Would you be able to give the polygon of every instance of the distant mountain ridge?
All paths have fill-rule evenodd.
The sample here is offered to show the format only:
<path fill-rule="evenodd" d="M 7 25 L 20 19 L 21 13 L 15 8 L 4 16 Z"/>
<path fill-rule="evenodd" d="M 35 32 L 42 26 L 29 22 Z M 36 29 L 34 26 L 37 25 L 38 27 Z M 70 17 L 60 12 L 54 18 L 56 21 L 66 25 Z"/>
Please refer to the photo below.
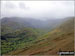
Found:
<path fill-rule="evenodd" d="M 23 27 L 21 26 L 26 27 L 39 28 L 45 28 L 43 29 L 48 28 L 52 27 L 52 28 L 61 22 L 63 20 L 57 19 L 53 19 L 44 21 L 42 20 L 35 19 L 29 18 L 25 18 L 13 17 L 3 17 L 5 18 L 1 19 L 1 23 L 2 25 L 6 25 L 11 27 L 14 28 L 12 27 L 19 28 L 20 25 L 21 27 Z"/>

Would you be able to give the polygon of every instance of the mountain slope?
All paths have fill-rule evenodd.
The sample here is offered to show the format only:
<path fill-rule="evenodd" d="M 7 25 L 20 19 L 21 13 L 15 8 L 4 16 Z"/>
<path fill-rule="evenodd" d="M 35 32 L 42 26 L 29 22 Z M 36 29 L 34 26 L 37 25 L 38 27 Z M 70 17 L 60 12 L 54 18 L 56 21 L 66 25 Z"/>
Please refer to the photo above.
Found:
<path fill-rule="evenodd" d="M 19 50 L 14 52 L 8 53 L 10 54 L 14 55 L 12 54 L 21 55 L 57 55 L 60 50 L 63 51 L 74 51 L 74 18 L 75 20 L 74 16 L 73 18 L 71 18 L 66 21 L 57 28 L 50 32 L 40 37 L 38 37 L 38 39 L 33 42 L 33 45 L 26 49 L 20 50 L 19 52 Z"/>
<path fill-rule="evenodd" d="M 25 47 L 24 45 L 25 45 L 30 42 L 36 39 L 37 39 L 38 34 L 37 33 L 36 31 L 31 28 L 22 28 L 24 29 L 19 29 L 10 33 L 11 32 L 7 33 L 2 31 L 1 34 L 1 51 L 2 49 L 1 54 L 4 54 L 12 51 L 18 49 Z"/>

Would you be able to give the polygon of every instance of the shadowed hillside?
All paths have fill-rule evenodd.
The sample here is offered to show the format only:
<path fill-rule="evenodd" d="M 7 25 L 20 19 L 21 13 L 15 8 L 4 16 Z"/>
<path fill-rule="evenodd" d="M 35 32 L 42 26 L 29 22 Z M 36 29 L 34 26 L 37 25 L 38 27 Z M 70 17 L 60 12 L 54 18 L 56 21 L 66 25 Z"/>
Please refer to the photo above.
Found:
<path fill-rule="evenodd" d="M 32 45 L 26 49 L 23 49 L 17 50 L 13 52 L 12 52 L 8 54 L 12 54 L 13 56 L 13 54 L 18 55 L 57 55 L 60 50 L 65 51 L 74 51 L 74 17 L 73 17 L 69 19 L 68 19 L 62 24 L 58 27 L 52 31 L 47 33 L 47 34 L 44 35 L 39 37 L 32 43 L 34 45 Z"/>
<path fill-rule="evenodd" d="M 48 32 L 49 29 L 49 31 L 55 27 L 56 27 L 56 24 L 57 26 L 59 22 L 60 24 L 60 20 L 54 21 L 56 20 L 52 20 L 52 22 L 50 21 L 48 22 L 34 19 L 26 19 L 18 17 L 5 17 L 1 19 L 0 18 L 1 22 L 1 51 L 2 49 L 1 54 L 5 54 L 10 52 L 13 51 L 20 49 L 24 49 L 22 48 L 26 49 L 33 45 L 33 41 L 34 43 L 36 39 L 37 40 L 38 37 Z M 49 27 L 50 25 L 50 29 Z M 50 23 L 52 24 L 49 24 Z"/>

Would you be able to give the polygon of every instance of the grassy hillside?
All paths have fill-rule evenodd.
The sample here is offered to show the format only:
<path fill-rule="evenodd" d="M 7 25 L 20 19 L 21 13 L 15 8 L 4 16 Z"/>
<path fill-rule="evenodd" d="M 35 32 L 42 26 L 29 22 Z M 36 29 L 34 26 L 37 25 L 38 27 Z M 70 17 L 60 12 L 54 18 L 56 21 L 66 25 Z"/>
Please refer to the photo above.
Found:
<path fill-rule="evenodd" d="M 29 46 L 28 44 L 28 46 L 30 47 L 26 48 L 26 47 L 22 49 L 17 50 L 9 53 L 7 54 L 10 54 L 15 55 L 13 54 L 18 55 L 57 55 L 57 54 L 60 50 L 65 51 L 74 51 L 74 17 L 67 20 L 62 24 L 58 27 L 52 31 L 44 35 L 39 37 L 34 41 L 33 41 L 30 43 L 29 44 L 33 44 Z"/>
<path fill-rule="evenodd" d="M 36 28 L 27 27 L 28 25 L 27 22 L 24 22 L 24 25 L 21 24 L 23 22 L 21 21 L 20 20 L 18 21 L 18 19 L 16 19 L 14 20 L 14 18 L 3 18 L 3 19 L 1 19 L 1 49 L 2 51 L 1 51 L 1 54 L 5 54 L 15 50 L 14 50 L 21 49 L 25 47 L 28 48 L 30 42 L 31 43 L 34 40 L 37 39 L 37 37 L 45 33 L 45 31 L 43 31 L 42 29 L 36 29 Z M 26 27 L 25 27 L 26 26 Z"/>
<path fill-rule="evenodd" d="M 7 53 L 14 50 L 21 48 L 23 48 L 25 44 L 32 41 L 36 39 L 38 35 L 37 32 L 30 28 L 22 28 L 24 29 L 20 29 L 10 33 L 11 32 L 7 33 L 3 31 L 1 33 L 1 49 L 2 51 L 1 52 L 2 54 Z M 9 31 L 8 29 L 7 31 Z"/>

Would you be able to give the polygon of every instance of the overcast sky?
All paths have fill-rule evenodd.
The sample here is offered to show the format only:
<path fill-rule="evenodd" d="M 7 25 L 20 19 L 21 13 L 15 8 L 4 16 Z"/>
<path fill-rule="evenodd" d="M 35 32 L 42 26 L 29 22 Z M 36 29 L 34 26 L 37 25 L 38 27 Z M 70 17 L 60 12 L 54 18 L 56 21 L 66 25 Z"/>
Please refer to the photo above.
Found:
<path fill-rule="evenodd" d="M 74 1 L 1 1 L 1 17 L 14 17 L 12 16 L 17 17 L 28 17 L 40 19 L 44 19 L 57 18 L 62 18 L 67 17 L 74 16 Z"/>

